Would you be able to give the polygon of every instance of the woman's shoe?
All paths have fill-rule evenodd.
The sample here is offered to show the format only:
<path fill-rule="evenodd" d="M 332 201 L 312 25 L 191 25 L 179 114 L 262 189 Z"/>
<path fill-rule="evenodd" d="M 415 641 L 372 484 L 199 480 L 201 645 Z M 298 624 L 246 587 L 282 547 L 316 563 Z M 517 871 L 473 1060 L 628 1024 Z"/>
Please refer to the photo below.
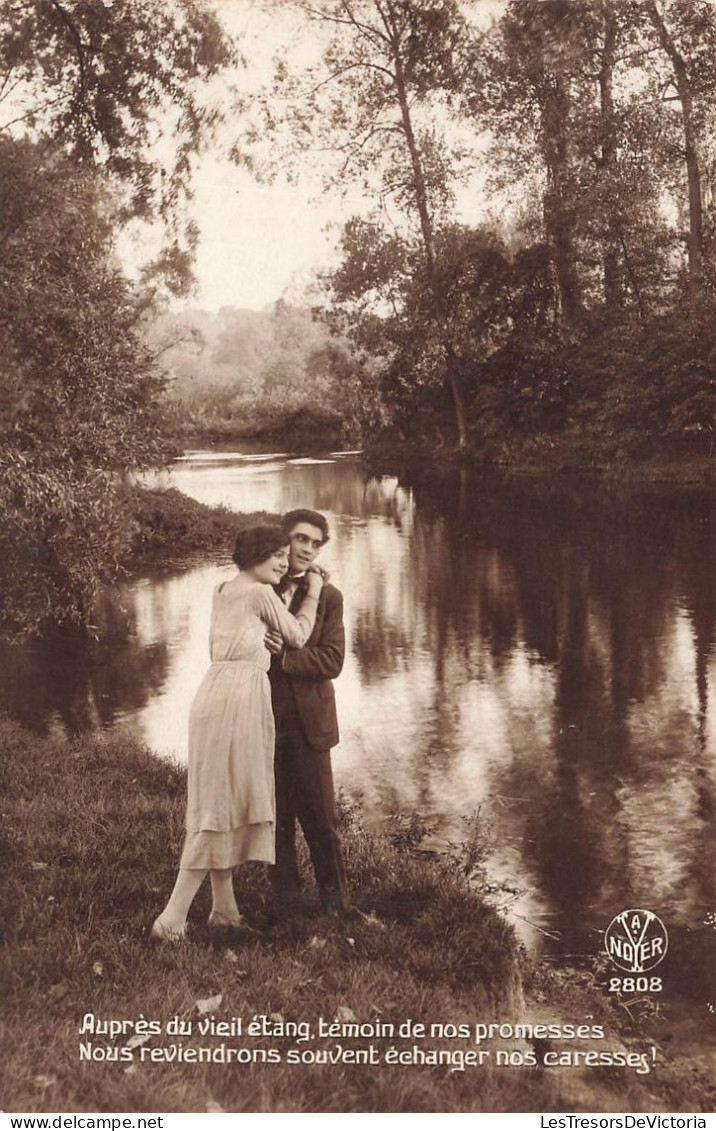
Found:
<path fill-rule="evenodd" d="M 257 931 L 249 925 L 241 915 L 236 918 L 231 918 L 221 912 L 215 910 L 210 913 L 207 923 L 207 927 L 213 938 L 222 941 L 241 941 L 258 935 Z"/>
<path fill-rule="evenodd" d="M 167 927 L 158 916 L 151 928 L 149 937 L 152 942 L 165 942 L 174 943 L 184 941 L 187 936 L 186 927 L 180 930 Z"/>

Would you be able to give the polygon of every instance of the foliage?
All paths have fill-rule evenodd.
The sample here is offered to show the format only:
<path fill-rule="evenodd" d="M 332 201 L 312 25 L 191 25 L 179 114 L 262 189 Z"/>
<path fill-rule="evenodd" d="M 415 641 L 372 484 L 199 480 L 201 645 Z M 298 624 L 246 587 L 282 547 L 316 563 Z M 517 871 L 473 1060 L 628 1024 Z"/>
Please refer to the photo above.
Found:
<path fill-rule="evenodd" d="M 322 437 L 330 441 L 351 429 L 353 388 L 351 359 L 345 342 L 331 339 L 325 329 L 309 313 L 282 300 L 260 312 L 224 307 L 215 318 L 198 310 L 157 319 L 148 339 L 160 353 L 159 360 L 169 380 L 168 400 L 171 427 L 179 435 L 273 435 Z"/>
<path fill-rule="evenodd" d="M 414 811 L 410 814 L 402 813 L 391 814 L 391 830 L 386 834 L 391 844 L 402 851 L 418 849 L 422 842 L 434 833 L 437 825 L 430 823 L 420 812 Z"/>
<path fill-rule="evenodd" d="M 240 528 L 258 523 L 277 521 L 277 516 L 265 512 L 237 513 L 223 507 L 209 507 L 175 489 L 151 490 L 138 485 L 125 487 L 121 493 L 122 507 L 130 529 L 129 559 L 126 564 L 136 566 L 137 562 L 148 555 L 168 561 L 199 551 L 204 555 L 210 551 L 221 552 L 228 559 L 235 535 Z"/>
<path fill-rule="evenodd" d="M 707 311 L 695 318 L 671 315 L 656 316 L 647 323 L 593 324 L 574 341 L 514 338 L 483 367 L 480 385 L 471 406 L 474 442 L 486 452 L 504 457 L 540 439 L 581 463 L 621 457 L 644 458 L 663 452 L 680 454 L 690 450 L 706 453 L 712 448 L 714 412 L 716 408 L 716 355 L 712 313 Z"/>
<path fill-rule="evenodd" d="M 584 343 L 577 358 L 574 350 L 564 363 L 572 369 L 574 385 L 579 391 L 579 401 L 575 407 L 581 418 L 581 428 L 627 454 L 652 454 L 663 443 L 680 445 L 690 441 L 700 443 L 705 451 L 712 445 L 716 403 L 716 334 L 713 310 L 705 310 L 702 314 L 692 317 L 668 315 L 653 319 L 646 328 L 609 328 Z"/>
<path fill-rule="evenodd" d="M 492 417 L 504 419 L 505 403 L 512 395 L 501 370 L 507 358 L 520 352 L 545 369 L 540 353 L 547 354 L 555 331 L 556 294 L 553 265 L 545 247 L 523 248 L 512 257 L 496 232 L 453 225 L 437 233 L 434 282 L 441 294 L 441 310 L 435 310 L 434 291 L 417 268 L 421 247 L 392 235 L 384 236 L 380 227 L 370 222 L 353 220 L 344 231 L 342 266 L 324 280 L 326 289 L 324 314 L 334 329 L 345 334 L 357 351 L 374 359 L 372 371 L 384 404 L 383 420 L 372 419 L 373 431 L 388 424 L 400 436 L 418 435 L 442 445 L 452 434 L 452 407 L 444 385 L 444 350 L 448 348 L 470 408 L 473 437 L 478 429 L 487 430 L 486 399 L 493 402 Z M 375 411 L 373 397 L 364 397 L 365 408 Z M 549 380 L 544 372 L 537 380 Z"/>
<path fill-rule="evenodd" d="M 207 142 L 220 113 L 204 96 L 205 83 L 238 59 L 216 15 L 199 0 L 176 0 L 171 4 L 147 4 L 142 0 L 5 0 L 0 15 L 0 109 L 4 131 L 57 141 L 78 165 L 101 167 L 106 177 L 125 186 L 121 218 L 162 219 L 174 234 L 148 275 L 162 273 L 175 290 L 187 287 L 189 253 L 197 235 L 190 220 L 178 226 L 180 201 L 187 197 L 193 156 Z M 171 146 L 155 147 L 163 128 L 173 134 Z"/>
<path fill-rule="evenodd" d="M 331 60 L 349 68 L 329 70 L 304 110 L 313 133 L 349 160 L 365 142 L 364 177 L 397 165 L 397 145 L 406 144 L 414 160 L 411 175 L 385 184 L 400 184 L 412 228 L 390 226 L 384 213 L 348 221 L 343 231 L 341 265 L 324 279 L 326 321 L 351 339 L 383 404 L 375 426 L 397 441 L 451 444 L 456 418 L 460 437 L 487 458 L 511 458 L 534 445 L 573 451 L 584 441 L 594 456 L 647 455 L 663 445 L 710 442 L 714 401 L 710 329 L 713 221 L 704 172 L 714 163 L 709 131 L 716 91 L 716 15 L 712 4 L 629 0 L 616 7 L 601 0 L 514 0 L 490 28 L 477 18 L 466 25 L 449 5 L 366 3 L 319 6 L 311 18 L 332 22 Z M 363 101 L 356 115 L 319 113 L 325 86 L 360 86 L 364 68 L 373 76 L 382 50 L 388 73 L 365 98 L 388 115 L 400 60 L 413 59 L 412 111 L 419 128 L 442 96 L 443 121 L 489 138 L 486 167 L 495 201 L 505 211 L 500 223 L 471 228 L 456 223 L 449 193 L 439 200 L 419 178 L 428 150 L 402 132 L 407 120 L 395 115 L 395 134 L 377 156 Z M 398 34 L 410 26 L 418 7 L 440 33 L 421 50 Z M 452 148 L 442 181 L 454 187 L 465 169 L 465 153 Z M 391 54 L 382 35 L 381 19 L 396 21 Z M 347 63 L 349 50 L 355 51 L 356 69 Z M 682 316 L 687 294 L 692 311 Z"/>
<path fill-rule="evenodd" d="M 713 316 L 708 308 L 693 316 L 654 314 L 647 320 L 621 317 L 617 322 L 598 311 L 586 318 L 578 331 L 565 336 L 560 327 L 558 271 L 548 245 L 525 246 L 512 255 L 494 232 L 452 227 L 438 234 L 435 276 L 442 293 L 439 333 L 434 308 L 418 273 L 410 270 L 412 247 L 393 236 L 383 240 L 373 224 L 353 222 L 345 232 L 343 265 L 326 280 L 326 311 L 332 325 L 345 331 L 357 349 L 373 357 L 389 435 L 401 441 L 418 440 L 443 446 L 451 435 L 452 410 L 442 383 L 442 359 L 435 343 L 448 342 L 459 371 L 466 402 L 471 445 L 487 458 L 509 458 L 540 437 L 575 454 L 580 443 L 597 458 L 620 454 L 639 458 L 674 445 L 708 446 L 711 440 L 716 402 Z"/>
<path fill-rule="evenodd" d="M 96 587 L 126 551 L 132 537 L 122 508 L 121 483 L 129 471 L 156 465 L 166 454 L 160 400 L 165 382 L 143 340 L 142 321 L 162 280 L 174 292 L 187 288 L 195 226 L 182 215 L 194 157 L 210 135 L 218 113 L 205 96 L 206 83 L 237 57 L 214 13 L 199 0 L 149 6 L 137 0 L 8 0 L 0 14 L 0 236 L 4 253 L 0 269 L 0 424 L 4 440 L 1 462 L 3 632 L 12 635 L 34 630 L 50 619 L 86 623 Z M 129 218 L 164 221 L 170 240 L 155 263 L 146 267 L 143 292 L 134 291 L 117 267 L 113 240 Z M 156 147 L 164 132 L 173 140 Z"/>
<path fill-rule="evenodd" d="M 388 206 L 397 209 L 404 227 L 426 306 L 430 307 L 436 338 L 432 371 L 440 370 L 440 378 L 451 399 L 460 445 L 466 438 L 463 396 L 458 372 L 443 325 L 441 291 L 435 272 L 437 230 L 449 215 L 453 201 L 457 163 L 463 147 L 451 138 L 444 122 L 444 94 L 452 79 L 450 60 L 468 34 L 466 22 L 456 0 L 400 0 L 383 4 L 373 0 L 325 0 L 296 4 L 321 31 L 325 44 L 320 63 L 298 78 L 284 62 L 277 70 L 275 87 L 285 104 L 284 119 L 303 150 L 317 144 L 337 157 L 336 174 L 327 178 L 327 184 L 357 182 L 383 210 L 382 237 L 389 230 Z"/>
<path fill-rule="evenodd" d="M 127 532 L 118 494 L 122 476 L 132 469 L 152 466 L 163 458 L 160 398 L 165 380 L 155 369 L 141 335 L 141 303 L 114 264 L 111 225 L 99 183 L 92 173 L 77 166 L 51 143 L 18 142 L 0 138 L 0 237 L 4 249 L 0 270 L 0 425 L 3 443 L 0 458 L 0 508 L 2 512 L 3 630 L 12 633 L 35 628 L 47 618 L 80 620 L 86 615 L 99 579 L 126 546 Z"/>

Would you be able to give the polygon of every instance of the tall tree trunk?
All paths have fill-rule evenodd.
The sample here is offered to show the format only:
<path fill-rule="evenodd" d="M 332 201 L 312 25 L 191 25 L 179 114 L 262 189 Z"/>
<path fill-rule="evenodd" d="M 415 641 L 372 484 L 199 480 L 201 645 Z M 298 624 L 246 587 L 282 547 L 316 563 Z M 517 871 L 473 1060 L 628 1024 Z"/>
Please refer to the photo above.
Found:
<path fill-rule="evenodd" d="M 646 9 L 654 26 L 662 48 L 672 64 L 676 89 L 682 108 L 682 114 L 689 203 L 689 240 L 688 251 L 689 273 L 689 291 L 692 304 L 697 306 L 703 295 L 703 212 L 700 165 L 691 84 L 686 63 L 668 29 L 655 0 L 647 0 Z"/>
<path fill-rule="evenodd" d="M 414 189 L 424 248 L 428 280 L 433 305 L 439 323 L 445 323 L 444 303 L 436 272 L 434 228 L 430 211 L 420 150 L 414 133 L 399 43 L 395 33 L 391 28 L 394 56 L 395 84 L 399 102 L 402 123 L 412 167 Z M 451 343 L 445 339 L 443 345 L 445 356 L 445 369 L 446 383 L 451 393 L 460 450 L 467 446 L 467 416 L 464 393 Z"/>
<path fill-rule="evenodd" d="M 395 82 L 399 103 L 404 134 L 410 155 L 416 204 L 419 217 L 429 275 L 433 283 L 435 272 L 435 256 L 433 222 L 430 213 L 420 151 L 414 133 L 402 63 L 397 46 L 394 59 L 395 71 Z"/>
<path fill-rule="evenodd" d="M 602 135 L 601 152 L 598 164 L 605 180 L 611 181 L 610 189 L 616 183 L 617 137 L 613 91 L 613 76 L 616 56 L 617 24 L 610 0 L 603 6 L 604 24 L 604 39 L 599 72 L 600 109 Z M 620 223 L 615 205 L 610 205 L 604 237 L 603 259 L 604 299 L 608 311 L 615 311 L 621 308 L 623 296 L 622 275 L 619 252 L 620 246 Z"/>
<path fill-rule="evenodd" d="M 569 95 L 564 77 L 558 72 L 544 76 L 550 88 L 542 112 L 543 152 L 548 174 L 548 185 L 544 200 L 545 225 L 553 250 L 559 290 L 562 317 L 569 327 L 575 327 L 581 320 L 583 308 L 581 286 L 577 269 L 574 233 L 575 225 L 575 211 L 571 196 L 568 139 Z"/>
<path fill-rule="evenodd" d="M 459 448 L 464 449 L 467 445 L 467 413 L 460 372 L 458 368 L 458 361 L 452 347 L 449 343 L 446 347 L 446 369 L 447 381 L 452 397 L 458 435 Z"/>

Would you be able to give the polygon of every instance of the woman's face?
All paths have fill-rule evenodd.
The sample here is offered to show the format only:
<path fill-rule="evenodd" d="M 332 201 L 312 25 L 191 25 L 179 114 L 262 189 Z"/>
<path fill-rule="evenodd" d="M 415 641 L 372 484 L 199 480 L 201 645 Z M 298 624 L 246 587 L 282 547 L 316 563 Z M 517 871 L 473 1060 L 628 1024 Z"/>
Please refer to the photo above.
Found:
<path fill-rule="evenodd" d="M 287 571 L 290 546 L 286 545 L 273 553 L 264 561 L 253 567 L 253 573 L 256 580 L 264 584 L 276 585 Z"/>

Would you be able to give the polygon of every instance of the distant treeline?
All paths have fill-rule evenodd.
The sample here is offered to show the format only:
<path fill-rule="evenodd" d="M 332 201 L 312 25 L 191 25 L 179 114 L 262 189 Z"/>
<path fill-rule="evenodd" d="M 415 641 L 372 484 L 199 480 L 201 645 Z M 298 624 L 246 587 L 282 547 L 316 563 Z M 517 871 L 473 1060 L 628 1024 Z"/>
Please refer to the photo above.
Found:
<path fill-rule="evenodd" d="M 331 336 L 328 328 L 313 320 L 310 311 L 299 309 L 280 300 L 260 312 L 224 306 L 215 316 L 199 309 L 164 315 L 153 324 L 150 337 L 168 380 L 166 395 L 167 417 L 176 437 L 287 436 L 341 440 L 351 417 L 350 392 L 339 378 L 347 355 L 347 345 Z"/>

